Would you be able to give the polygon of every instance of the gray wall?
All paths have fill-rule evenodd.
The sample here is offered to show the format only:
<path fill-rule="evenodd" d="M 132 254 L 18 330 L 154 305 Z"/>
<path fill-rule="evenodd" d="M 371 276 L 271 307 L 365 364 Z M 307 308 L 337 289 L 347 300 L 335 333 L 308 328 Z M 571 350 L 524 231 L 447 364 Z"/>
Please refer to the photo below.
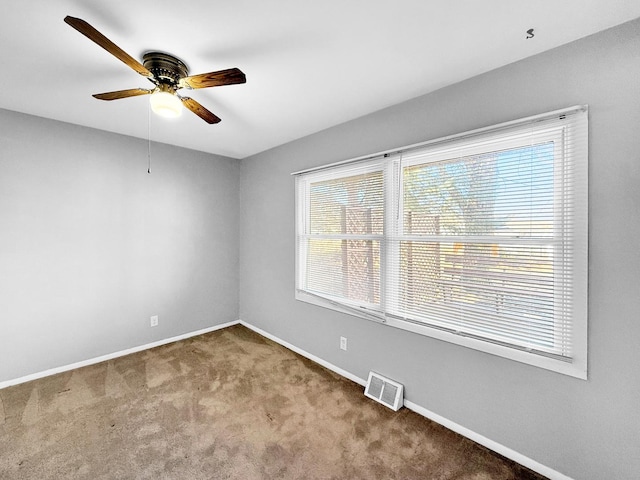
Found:
<path fill-rule="evenodd" d="M 241 174 L 240 318 L 362 378 L 373 369 L 405 383 L 407 399 L 574 479 L 636 479 L 640 470 L 640 346 L 639 296 L 640 268 L 640 68 L 640 21 L 636 21 L 508 66 L 243 160 Z M 590 104 L 590 218 L 589 380 L 583 381 L 299 302 L 294 301 L 294 182 L 290 172 L 573 105 Z M 340 335 L 348 337 L 349 351 L 339 351 Z"/>
<path fill-rule="evenodd" d="M 240 166 L 239 161 L 160 144 L 152 144 L 152 173 L 147 175 L 147 142 L 136 139 L 8 111 L 0 109 L 0 382 L 134 347 L 238 319 L 238 195 Z M 159 326 L 150 329 L 149 316 L 159 315 Z"/>

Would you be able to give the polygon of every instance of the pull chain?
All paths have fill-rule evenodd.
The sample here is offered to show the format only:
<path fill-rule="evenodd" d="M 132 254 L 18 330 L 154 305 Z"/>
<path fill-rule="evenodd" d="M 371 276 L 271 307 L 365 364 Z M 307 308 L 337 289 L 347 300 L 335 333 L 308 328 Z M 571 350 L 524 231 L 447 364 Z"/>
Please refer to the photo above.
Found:
<path fill-rule="evenodd" d="M 150 138 L 151 124 L 151 111 L 150 102 L 148 105 L 148 174 L 150 174 L 151 158 L 151 142 Z"/>

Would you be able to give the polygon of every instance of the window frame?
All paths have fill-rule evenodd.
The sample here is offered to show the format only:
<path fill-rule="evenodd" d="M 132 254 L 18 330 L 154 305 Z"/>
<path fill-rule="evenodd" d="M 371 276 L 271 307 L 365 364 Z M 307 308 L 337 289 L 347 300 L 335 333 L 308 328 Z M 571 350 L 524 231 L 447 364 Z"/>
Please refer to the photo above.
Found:
<path fill-rule="evenodd" d="M 356 159 L 296 173 L 296 299 L 323 307 L 375 321 L 397 328 L 582 379 L 587 379 L 587 289 L 588 285 L 587 242 L 588 229 L 587 220 L 587 177 L 588 161 L 586 127 L 588 106 L 577 106 L 468 132 Z M 446 158 L 460 158 L 471 154 L 486 153 L 489 145 L 520 147 L 526 144 L 529 130 L 535 130 L 537 135 L 547 133 L 566 150 L 566 142 L 558 142 L 558 135 L 566 135 L 566 130 L 539 122 L 574 115 L 584 115 L 584 139 L 579 139 L 584 158 L 579 158 L 573 168 L 580 170 L 579 189 L 569 206 L 577 211 L 577 232 L 572 238 L 579 253 L 573 256 L 573 316 L 571 320 L 572 355 L 569 361 L 550 354 L 477 337 L 463 332 L 454 332 L 435 323 L 426 323 L 393 315 L 399 311 L 388 303 L 394 296 L 389 289 L 398 288 L 389 281 L 388 271 L 391 265 L 398 265 L 399 248 L 391 249 L 387 240 L 392 237 L 396 239 L 402 238 L 402 215 L 396 214 L 402 209 L 402 169 L 412 165 L 441 161 Z M 380 242 L 380 308 L 316 294 L 303 290 L 305 270 L 303 258 L 304 244 L 300 240 L 300 228 L 306 220 L 306 209 L 309 205 L 309 184 L 325 178 L 335 178 L 334 171 L 348 167 L 351 171 L 343 177 L 366 171 L 383 169 L 384 187 L 384 234 L 376 238 Z M 558 182 L 564 182 L 565 171 L 554 175 L 554 204 L 567 201 L 558 197 Z M 554 268 L 554 275 L 562 274 Z M 554 215 L 554 222 L 558 220 L 558 215 Z"/>

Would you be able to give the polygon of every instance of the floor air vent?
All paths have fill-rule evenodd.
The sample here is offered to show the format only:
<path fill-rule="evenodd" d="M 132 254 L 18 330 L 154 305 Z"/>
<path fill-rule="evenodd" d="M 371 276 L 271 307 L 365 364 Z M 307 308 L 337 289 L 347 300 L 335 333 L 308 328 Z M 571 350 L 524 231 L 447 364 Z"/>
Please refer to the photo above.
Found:
<path fill-rule="evenodd" d="M 374 372 L 370 372 L 365 389 L 365 395 L 390 408 L 396 411 L 403 406 L 403 385 L 382 376 Z"/>

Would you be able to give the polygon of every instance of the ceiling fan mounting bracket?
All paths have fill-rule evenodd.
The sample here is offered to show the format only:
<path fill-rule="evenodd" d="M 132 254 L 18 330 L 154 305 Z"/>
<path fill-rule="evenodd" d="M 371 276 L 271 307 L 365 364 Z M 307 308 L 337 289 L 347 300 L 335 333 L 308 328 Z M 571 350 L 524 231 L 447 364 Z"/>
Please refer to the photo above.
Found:
<path fill-rule="evenodd" d="M 166 53 L 153 51 L 143 54 L 143 64 L 145 68 L 152 72 L 155 78 L 159 84 L 167 84 L 176 89 L 180 79 L 188 76 L 188 68 L 184 62 L 176 57 Z"/>

